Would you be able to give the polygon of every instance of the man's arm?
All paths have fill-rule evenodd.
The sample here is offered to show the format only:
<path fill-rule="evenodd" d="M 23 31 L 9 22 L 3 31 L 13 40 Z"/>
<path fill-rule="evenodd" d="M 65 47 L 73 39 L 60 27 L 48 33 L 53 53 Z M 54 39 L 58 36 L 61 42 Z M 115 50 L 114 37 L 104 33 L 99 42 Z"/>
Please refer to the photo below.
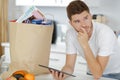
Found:
<path fill-rule="evenodd" d="M 83 49 L 87 63 L 90 70 L 93 75 L 93 76 L 95 79 L 96 80 L 101 77 L 108 62 L 109 58 L 109 56 L 98 56 L 96 57 L 94 56 L 92 51 L 88 43 L 89 38 L 87 32 L 86 33 L 85 29 L 81 28 L 83 31 L 84 32 L 79 32 L 78 34 L 78 38 L 79 42 Z"/>
<path fill-rule="evenodd" d="M 106 66 L 108 62 L 109 58 L 109 56 L 97 56 L 96 59 L 92 52 L 88 44 L 85 45 L 87 46 L 83 48 L 84 50 L 85 57 L 89 68 L 95 79 L 97 79 L 101 77 Z"/>
<path fill-rule="evenodd" d="M 62 67 L 62 71 L 67 72 L 72 74 L 73 73 L 76 60 L 77 54 L 66 54 L 66 62 L 63 68 Z M 64 80 L 67 76 L 68 75 L 61 76 L 63 75 L 62 72 L 59 76 L 58 72 L 56 72 L 52 70 L 52 74 L 55 79 L 58 80 Z"/>
<path fill-rule="evenodd" d="M 65 65 L 62 70 L 65 71 L 70 72 L 68 73 L 73 73 L 76 60 L 77 54 L 67 54 L 66 57 L 66 61 Z"/>

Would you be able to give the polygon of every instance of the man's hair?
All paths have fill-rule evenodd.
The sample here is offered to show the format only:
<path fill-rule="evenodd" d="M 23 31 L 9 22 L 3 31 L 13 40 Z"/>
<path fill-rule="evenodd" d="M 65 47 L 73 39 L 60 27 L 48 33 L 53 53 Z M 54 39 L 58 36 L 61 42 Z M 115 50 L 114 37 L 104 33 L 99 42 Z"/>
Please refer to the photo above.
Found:
<path fill-rule="evenodd" d="M 83 11 L 87 11 L 89 14 L 89 8 L 88 7 L 83 1 L 79 0 L 75 0 L 70 3 L 69 4 L 67 7 L 67 15 L 70 20 L 71 20 L 71 16 L 75 14 L 79 14 L 83 12 Z"/>

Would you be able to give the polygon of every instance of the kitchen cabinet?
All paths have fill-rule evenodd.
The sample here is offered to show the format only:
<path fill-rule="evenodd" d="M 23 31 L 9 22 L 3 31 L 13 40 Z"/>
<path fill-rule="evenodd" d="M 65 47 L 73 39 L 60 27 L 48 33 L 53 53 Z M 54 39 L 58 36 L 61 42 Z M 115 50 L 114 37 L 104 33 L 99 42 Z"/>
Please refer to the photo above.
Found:
<path fill-rule="evenodd" d="M 84 0 L 85 3 L 90 7 L 99 7 L 100 3 L 100 0 Z"/>
<path fill-rule="evenodd" d="M 29 6 L 33 5 L 38 6 L 67 6 L 70 1 L 73 1 L 71 0 L 28 0 L 30 1 L 26 0 L 16 0 L 16 5 L 19 6 Z"/>
<path fill-rule="evenodd" d="M 56 0 L 49 0 L 51 1 L 47 0 L 16 0 L 16 5 L 19 6 L 33 6 L 31 5 L 40 6 L 51 6 L 56 4 Z"/>
<path fill-rule="evenodd" d="M 65 7 L 72 1 L 74 0 L 28 0 L 30 1 L 26 0 L 16 0 L 16 5 L 19 6 L 29 6 L 33 5 L 38 6 L 52 6 L 61 7 Z M 99 0 L 84 0 L 86 4 L 87 2 L 88 6 L 93 7 L 95 7 L 99 5 Z"/>

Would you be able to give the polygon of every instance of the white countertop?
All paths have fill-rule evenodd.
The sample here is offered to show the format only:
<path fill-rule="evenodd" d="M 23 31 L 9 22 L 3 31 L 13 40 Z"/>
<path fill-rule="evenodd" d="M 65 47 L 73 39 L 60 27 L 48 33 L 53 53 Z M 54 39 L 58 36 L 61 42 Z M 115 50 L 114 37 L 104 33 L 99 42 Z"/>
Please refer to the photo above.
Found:
<path fill-rule="evenodd" d="M 74 73 L 73 74 L 77 77 L 69 77 L 65 80 L 93 80 L 93 77 L 88 75 L 86 75 L 86 68 L 87 68 L 86 64 L 80 63 L 79 64 L 79 60 L 82 58 L 78 56 L 77 55 L 77 60 L 76 61 Z M 65 62 L 65 54 L 57 54 L 53 53 L 50 55 L 50 59 L 49 66 L 60 70 L 63 66 Z M 41 75 L 36 77 L 36 80 L 54 80 L 52 76 L 50 75 L 52 74 L 44 74 L 46 75 Z M 103 77 L 99 80 L 114 80 L 116 79 L 103 78 Z"/>
<path fill-rule="evenodd" d="M 88 75 L 83 74 L 81 73 L 82 74 L 76 75 L 78 77 L 69 77 L 64 80 L 93 80 L 93 77 Z M 54 80 L 52 76 L 50 75 L 52 74 L 47 74 L 43 75 L 37 76 L 35 80 Z M 98 80 L 117 80 L 115 79 L 105 78 L 102 77 L 102 78 Z"/>
<path fill-rule="evenodd" d="M 56 45 L 51 45 L 51 52 L 49 66 L 57 69 L 61 69 L 63 66 L 65 62 L 65 51 L 66 49 L 65 44 L 58 44 Z M 76 63 L 75 70 L 73 74 L 77 76 L 78 77 L 69 77 L 65 80 L 93 80 L 93 77 L 88 75 L 86 75 L 86 64 L 82 58 L 78 56 L 80 58 L 77 58 Z M 53 78 L 50 74 L 47 74 L 43 75 L 37 76 L 35 80 L 53 80 Z M 6 46 L 4 47 L 9 48 L 9 43 L 5 43 L 7 44 L 2 44 L 2 46 Z M 116 80 L 114 79 L 102 78 L 99 80 Z M 59 53 L 63 53 L 64 54 L 59 54 Z M 55 54 L 56 53 L 58 54 Z"/>

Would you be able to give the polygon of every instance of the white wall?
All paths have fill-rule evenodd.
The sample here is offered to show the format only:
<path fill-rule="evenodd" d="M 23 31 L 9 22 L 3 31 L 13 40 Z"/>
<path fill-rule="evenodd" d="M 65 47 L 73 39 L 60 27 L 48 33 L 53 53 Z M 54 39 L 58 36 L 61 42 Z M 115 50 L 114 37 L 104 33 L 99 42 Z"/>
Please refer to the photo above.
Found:
<path fill-rule="evenodd" d="M 120 10 L 120 4 L 119 6 L 120 0 L 100 0 L 100 4 L 99 2 L 100 6 L 98 7 L 90 7 L 91 13 L 94 14 L 98 14 L 96 13 L 101 14 L 102 14 L 106 16 L 107 18 L 107 24 L 114 30 L 118 30 L 116 29 L 120 30 L 120 16 L 119 18 Z M 45 14 L 48 13 L 54 15 L 54 21 L 55 19 L 58 23 L 63 24 L 68 24 L 68 20 L 66 14 L 66 8 L 64 7 L 39 7 L 41 6 L 37 7 Z M 13 4 L 15 3 L 14 1 L 16 0 L 9 0 L 9 19 L 8 17 L 9 21 L 11 19 L 15 19 L 19 17 L 26 9 L 23 9 L 26 7 L 17 7 Z"/>
<path fill-rule="evenodd" d="M 119 18 L 120 12 L 120 0 L 101 0 L 100 6 L 101 12 L 102 14 L 103 12 L 104 16 L 105 14 L 108 20 L 108 25 L 112 27 L 113 30 L 120 30 L 120 16 Z"/>

